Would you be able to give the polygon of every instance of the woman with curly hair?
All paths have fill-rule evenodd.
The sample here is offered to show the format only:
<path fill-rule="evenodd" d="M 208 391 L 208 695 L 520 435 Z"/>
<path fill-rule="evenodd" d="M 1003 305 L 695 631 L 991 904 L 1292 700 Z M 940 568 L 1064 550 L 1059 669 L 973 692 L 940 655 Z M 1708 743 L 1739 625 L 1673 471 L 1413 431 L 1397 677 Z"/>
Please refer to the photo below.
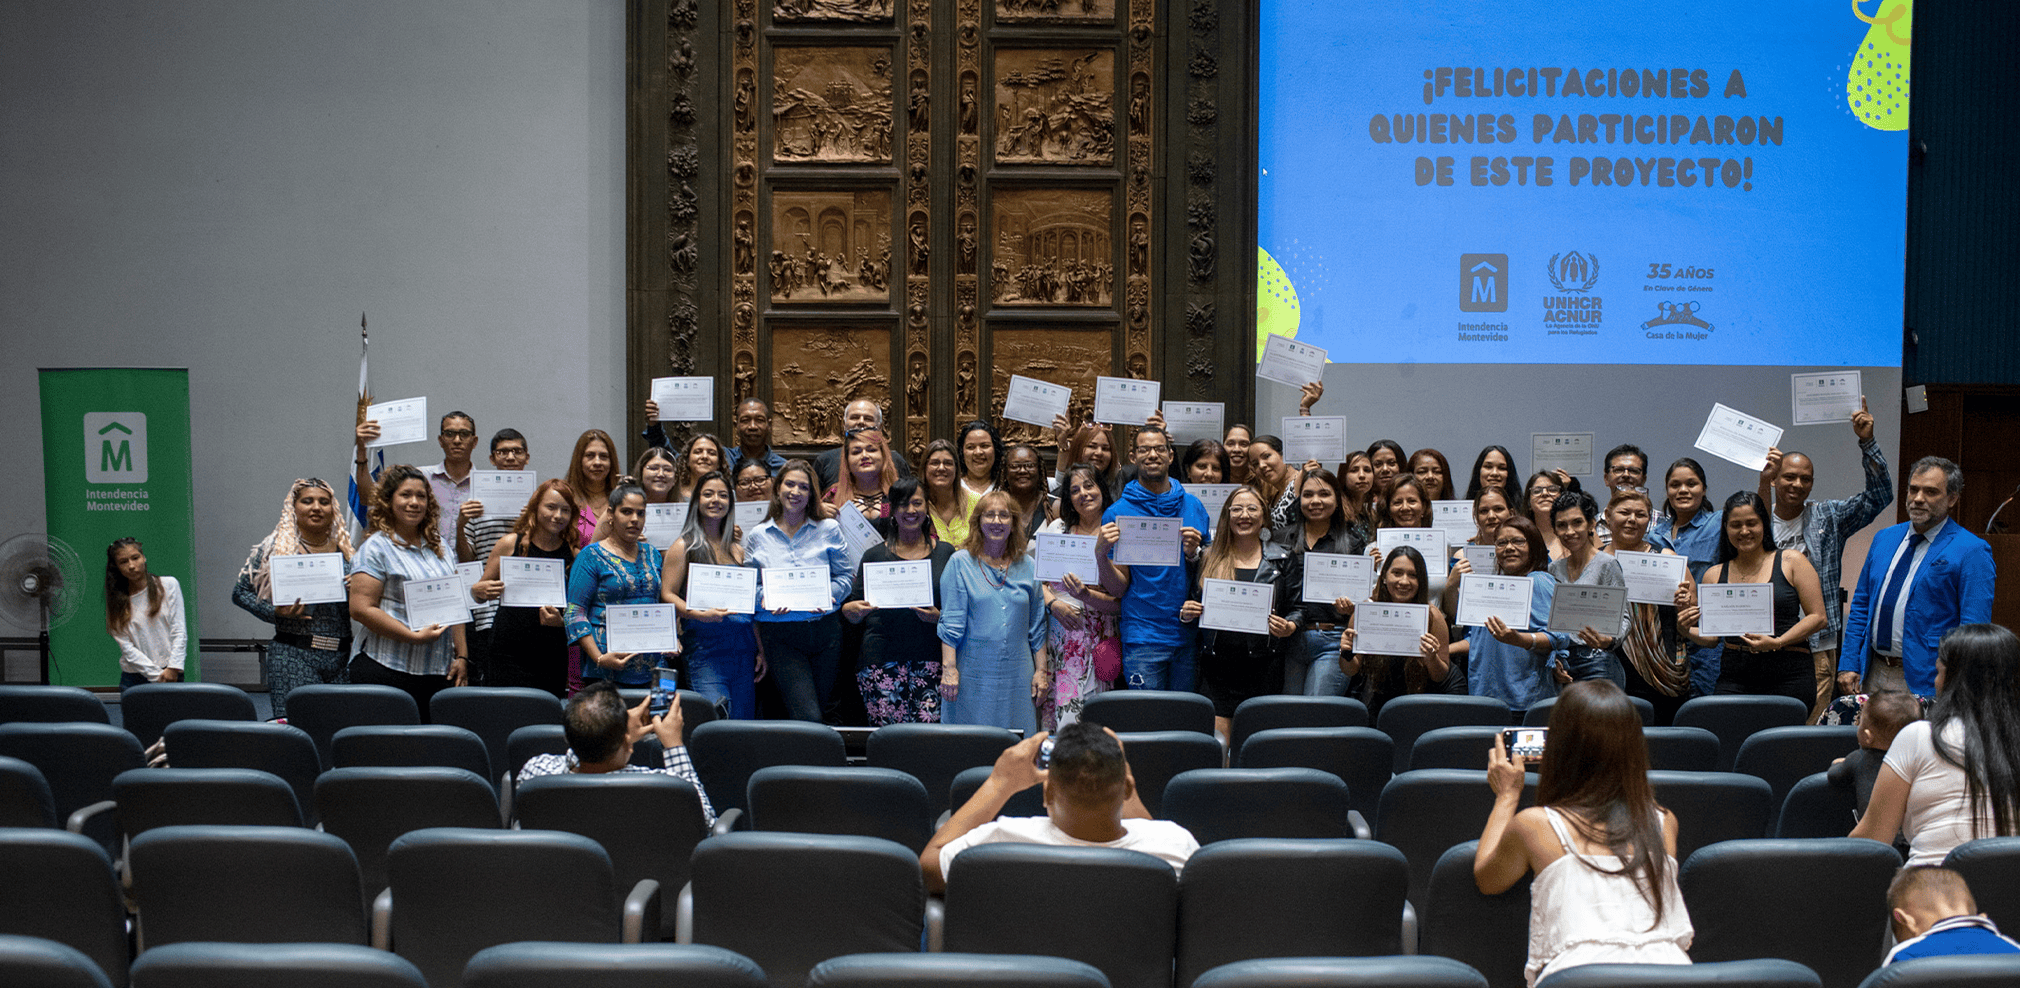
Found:
<path fill-rule="evenodd" d="M 464 625 L 431 624 L 419 629 L 410 628 L 406 620 L 405 583 L 456 576 L 452 553 L 445 551 L 438 522 L 441 509 L 425 476 L 415 467 L 402 464 L 385 469 L 372 495 L 367 538 L 357 551 L 349 584 L 349 611 L 365 632 L 358 652 L 347 668 L 351 682 L 390 685 L 413 696 L 424 722 L 428 719 L 429 700 L 439 690 L 468 683 L 468 650 Z"/>
<path fill-rule="evenodd" d="M 341 524 L 334 489 L 318 478 L 294 480 L 273 531 L 251 549 L 234 585 L 232 599 L 236 605 L 276 629 L 267 650 L 269 694 L 275 719 L 285 719 L 287 695 L 300 685 L 347 683 L 346 664 L 353 635 L 348 601 L 311 604 L 272 600 L 271 570 L 275 556 L 340 553 L 348 573 L 355 553 L 346 524 Z"/>

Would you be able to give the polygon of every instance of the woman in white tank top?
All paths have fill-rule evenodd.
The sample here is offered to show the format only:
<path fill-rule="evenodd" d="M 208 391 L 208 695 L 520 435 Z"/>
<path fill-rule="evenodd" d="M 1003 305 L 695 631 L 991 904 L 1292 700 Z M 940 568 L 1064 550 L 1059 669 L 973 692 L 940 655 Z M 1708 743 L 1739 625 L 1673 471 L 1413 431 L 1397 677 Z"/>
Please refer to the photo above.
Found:
<path fill-rule="evenodd" d="M 1519 811 L 1525 759 L 1508 755 L 1498 735 L 1489 762 L 1489 781 L 1497 799 L 1475 855 L 1475 882 L 1483 893 L 1500 894 L 1534 870 L 1526 978 L 1529 985 L 1558 970 L 1591 963 L 1686 963 L 1694 932 L 1677 886 L 1676 817 L 1656 803 L 1647 780 L 1647 755 L 1639 715 L 1624 693 L 1611 680 L 1585 680 L 1566 686 L 1553 710 L 1535 807 Z"/>

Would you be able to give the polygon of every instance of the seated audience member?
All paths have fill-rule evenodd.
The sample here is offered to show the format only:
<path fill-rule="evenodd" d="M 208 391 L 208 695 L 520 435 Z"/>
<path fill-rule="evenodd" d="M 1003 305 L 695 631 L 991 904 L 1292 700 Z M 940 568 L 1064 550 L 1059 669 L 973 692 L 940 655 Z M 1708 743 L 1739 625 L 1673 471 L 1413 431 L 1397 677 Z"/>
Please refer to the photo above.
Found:
<path fill-rule="evenodd" d="M 942 891 L 956 856 L 970 847 L 994 842 L 1118 848 L 1152 854 L 1180 870 L 1199 845 L 1190 833 L 1174 822 L 1153 820 L 1139 798 L 1119 737 L 1105 728 L 1081 720 L 1063 728 L 1056 734 L 1038 733 L 1003 751 L 980 789 L 935 834 L 920 858 L 928 892 Z M 996 819 L 1010 797 L 1035 784 L 1042 784 L 1046 817 Z M 1053 740 L 1049 769 L 1039 769 L 1036 760 L 1046 739 Z"/>
<path fill-rule="evenodd" d="M 1922 718 L 1920 703 L 1909 693 L 1891 690 L 1871 695 L 1857 717 L 1859 749 L 1846 757 L 1836 760 L 1828 771 L 1828 778 L 1834 785 L 1854 788 L 1856 795 L 1857 814 L 1864 815 L 1886 755 L 1899 731 L 1908 724 Z"/>
<path fill-rule="evenodd" d="M 545 752 L 529 759 L 519 771 L 518 780 L 569 773 L 658 772 L 685 780 L 696 788 L 705 820 L 712 825 L 716 816 L 683 742 L 683 720 L 679 703 L 670 704 L 667 714 L 655 718 L 648 713 L 649 697 L 627 710 L 616 686 L 608 680 L 597 680 L 570 698 L 564 707 L 563 726 L 569 749 L 563 756 Z M 630 764 L 634 745 L 649 735 L 656 735 L 663 750 L 663 768 L 656 769 Z"/>
<path fill-rule="evenodd" d="M 1988 954 L 2020 953 L 2020 944 L 2001 934 L 1988 916 L 1978 913 L 1975 899 L 1962 875 L 1946 867 L 1907 867 L 1896 875 L 1888 891 L 1892 928 L 1897 943 L 1884 960 L 1882 966 L 1923 957 Z"/>

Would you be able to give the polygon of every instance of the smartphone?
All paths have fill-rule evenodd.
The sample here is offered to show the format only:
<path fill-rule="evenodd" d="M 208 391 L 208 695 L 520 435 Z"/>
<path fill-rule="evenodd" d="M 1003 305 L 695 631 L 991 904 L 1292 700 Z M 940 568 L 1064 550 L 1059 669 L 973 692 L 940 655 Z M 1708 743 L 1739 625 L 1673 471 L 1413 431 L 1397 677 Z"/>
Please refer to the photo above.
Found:
<path fill-rule="evenodd" d="M 1547 727 L 1520 727 L 1503 729 L 1502 740 L 1507 753 L 1510 757 L 1519 756 L 1529 759 L 1539 758 L 1544 754 L 1547 732 Z"/>
<path fill-rule="evenodd" d="M 1035 758 L 1036 767 L 1041 770 L 1048 770 L 1056 739 L 1049 735 L 1042 743 Z"/>
<path fill-rule="evenodd" d="M 650 695 L 649 712 L 653 717 L 665 716 L 678 691 L 677 670 L 665 667 L 656 667 L 654 671 L 654 680 Z"/>

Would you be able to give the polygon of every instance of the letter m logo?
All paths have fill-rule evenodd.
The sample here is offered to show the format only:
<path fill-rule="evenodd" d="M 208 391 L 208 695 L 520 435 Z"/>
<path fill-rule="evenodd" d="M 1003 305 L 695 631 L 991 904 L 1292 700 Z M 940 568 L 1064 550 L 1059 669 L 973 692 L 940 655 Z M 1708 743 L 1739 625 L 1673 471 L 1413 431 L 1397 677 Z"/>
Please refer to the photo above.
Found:
<path fill-rule="evenodd" d="M 1508 255 L 1499 253 L 1491 254 L 1468 253 L 1460 256 L 1460 310 L 1467 312 L 1506 312 L 1508 307 Z"/>
<path fill-rule="evenodd" d="M 86 477 L 88 483 L 129 485 L 144 484 L 148 479 L 147 416 L 138 412 L 95 412 L 84 415 L 84 434 Z"/>

